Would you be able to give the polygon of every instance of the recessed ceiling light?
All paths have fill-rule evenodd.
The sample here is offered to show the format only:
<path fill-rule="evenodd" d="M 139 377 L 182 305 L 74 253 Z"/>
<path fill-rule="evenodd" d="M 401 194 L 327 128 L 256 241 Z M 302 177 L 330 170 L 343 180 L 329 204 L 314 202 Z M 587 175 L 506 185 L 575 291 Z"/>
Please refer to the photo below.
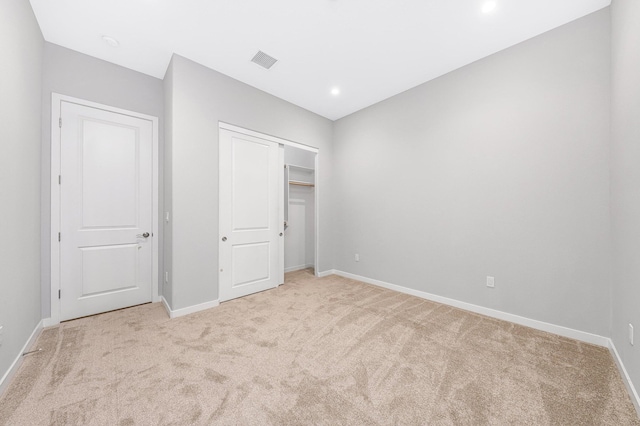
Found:
<path fill-rule="evenodd" d="M 335 87 L 331 89 L 331 94 L 335 96 L 339 95 L 340 93 L 340 89 L 336 87 Z"/>
<path fill-rule="evenodd" d="M 497 4 L 495 1 L 486 1 L 482 7 L 482 12 L 486 14 L 490 13 L 492 11 L 496 8 Z"/>
<path fill-rule="evenodd" d="M 119 41 L 114 38 L 107 36 L 102 36 L 103 41 L 110 46 L 115 48 L 119 46 Z"/>

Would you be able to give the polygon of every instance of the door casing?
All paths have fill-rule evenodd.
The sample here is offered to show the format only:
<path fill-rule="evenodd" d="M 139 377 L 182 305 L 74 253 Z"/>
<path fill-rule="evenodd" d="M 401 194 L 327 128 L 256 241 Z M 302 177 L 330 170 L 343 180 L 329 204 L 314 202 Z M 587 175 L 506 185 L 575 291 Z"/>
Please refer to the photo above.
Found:
<path fill-rule="evenodd" d="M 152 232 L 155 237 L 151 240 L 152 248 L 152 302 L 160 302 L 159 293 L 158 271 L 159 259 L 159 226 L 158 222 L 159 206 L 159 160 L 159 129 L 157 117 L 139 113 L 56 93 L 52 93 L 51 138 L 51 174 L 50 178 L 51 192 L 51 233 L 50 237 L 51 247 L 51 298 L 50 302 L 51 314 L 50 318 L 45 321 L 45 326 L 52 326 L 60 323 L 60 305 L 58 296 L 60 288 L 60 245 L 58 239 L 60 228 L 60 212 L 61 206 L 59 177 L 61 173 L 61 129 L 59 123 L 61 116 L 61 102 L 67 102 L 152 121 L 153 138 L 152 145 L 152 177 L 153 181 L 152 196 Z"/>

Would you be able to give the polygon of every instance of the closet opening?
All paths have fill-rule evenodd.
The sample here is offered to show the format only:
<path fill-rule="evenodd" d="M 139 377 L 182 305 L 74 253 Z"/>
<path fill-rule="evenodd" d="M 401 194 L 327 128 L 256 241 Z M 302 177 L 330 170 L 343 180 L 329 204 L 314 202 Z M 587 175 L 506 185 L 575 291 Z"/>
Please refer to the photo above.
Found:
<path fill-rule="evenodd" d="M 316 153 L 293 146 L 285 145 L 284 150 L 285 163 L 284 172 L 284 272 L 290 272 L 305 269 L 313 269 L 313 275 L 317 275 L 316 230 L 317 225 L 316 210 L 317 197 L 316 182 Z"/>

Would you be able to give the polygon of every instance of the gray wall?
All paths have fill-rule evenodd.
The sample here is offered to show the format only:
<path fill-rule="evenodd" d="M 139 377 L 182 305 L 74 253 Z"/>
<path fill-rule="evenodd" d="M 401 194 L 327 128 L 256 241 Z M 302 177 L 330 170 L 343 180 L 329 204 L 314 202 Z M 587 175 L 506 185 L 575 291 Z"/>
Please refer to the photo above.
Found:
<path fill-rule="evenodd" d="M 612 227 L 614 254 L 612 339 L 619 353 L 637 391 L 640 391 L 640 208 L 640 10 L 640 2 L 633 0 L 614 0 L 611 7 L 612 23 L 612 144 L 611 154 Z M 630 346 L 627 335 L 629 322 L 635 326 L 635 346 Z"/>
<path fill-rule="evenodd" d="M 330 242 L 331 222 L 331 206 L 332 122 L 303 109 L 175 54 L 171 64 L 172 86 L 172 112 L 171 163 L 172 232 L 173 244 L 171 249 L 172 297 L 172 309 L 178 309 L 218 299 L 218 125 L 220 121 L 320 148 L 321 215 L 320 220 L 321 270 L 333 268 Z"/>
<path fill-rule="evenodd" d="M 41 275 L 42 291 L 42 315 L 46 318 L 50 316 L 50 246 L 49 237 L 51 228 L 50 217 L 51 96 L 52 92 L 159 117 L 160 164 L 163 165 L 163 113 L 163 85 L 162 80 L 53 44 L 46 42 L 44 49 L 42 88 L 42 174 L 41 178 L 42 192 L 41 212 L 42 216 L 42 234 L 41 245 L 42 267 Z M 160 169 L 159 188 L 163 185 L 163 170 Z M 162 271 L 162 251 L 159 255 L 159 270 Z M 159 204 L 161 216 L 163 202 L 161 190 Z M 162 231 L 158 237 L 160 247 L 163 247 Z"/>
<path fill-rule="evenodd" d="M 610 26 L 607 8 L 417 87 L 334 123 L 334 178 L 336 230 L 336 267 L 340 270 L 530 318 L 601 335 L 609 335 L 610 298 L 609 157 Z M 485 286 L 487 275 L 495 277 L 496 289 Z M 360 263 L 354 262 L 354 253 L 360 253 Z"/>
<path fill-rule="evenodd" d="M 0 349 L 0 379 L 4 376 L 40 320 L 40 172 L 40 156 L 41 126 L 40 119 L 43 39 L 28 0 L 3 0 L 0 4 L 0 51 L 3 55 L 0 67 L 0 139 L 3 148 L 0 157 L 0 221 L 2 228 L 0 243 L 0 269 L 2 276 L 0 283 L 0 325 L 5 326 Z"/>

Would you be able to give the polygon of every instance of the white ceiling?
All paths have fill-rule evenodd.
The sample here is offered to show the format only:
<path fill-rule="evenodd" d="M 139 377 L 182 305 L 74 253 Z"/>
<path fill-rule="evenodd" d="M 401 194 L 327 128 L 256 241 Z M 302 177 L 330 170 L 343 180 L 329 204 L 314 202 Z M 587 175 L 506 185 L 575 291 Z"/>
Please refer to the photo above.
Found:
<path fill-rule="evenodd" d="M 173 52 L 328 118 L 335 120 L 467 64 L 607 6 L 611 0 L 496 0 L 497 6 L 490 14 L 482 14 L 483 0 L 108 0 L 30 0 L 45 40 L 162 79 Z M 269 71 L 249 61 L 259 49 L 279 60 Z M 121 42 L 118 48 L 109 47 L 101 38 L 105 34 Z M 333 96 L 330 92 L 333 87 L 340 87 L 341 95 Z"/>

